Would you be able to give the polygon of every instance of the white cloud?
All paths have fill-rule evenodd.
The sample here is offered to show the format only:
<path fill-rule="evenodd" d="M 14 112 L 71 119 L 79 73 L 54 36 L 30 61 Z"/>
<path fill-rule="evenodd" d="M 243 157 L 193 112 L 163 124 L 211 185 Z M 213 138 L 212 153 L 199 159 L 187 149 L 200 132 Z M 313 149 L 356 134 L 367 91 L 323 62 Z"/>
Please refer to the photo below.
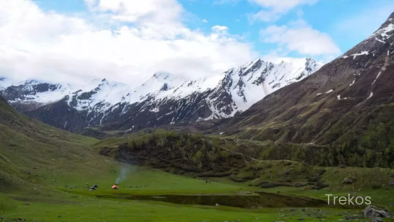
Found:
<path fill-rule="evenodd" d="M 249 16 L 249 20 L 252 22 L 259 21 L 267 22 L 279 20 L 278 19 L 285 13 L 281 12 L 275 11 L 264 10 L 260 10 L 260 11 L 254 14 L 250 14 Z"/>
<path fill-rule="evenodd" d="M 208 23 L 208 20 L 204 19 L 201 21 L 204 23 Z"/>
<path fill-rule="evenodd" d="M 311 4 L 310 5 L 315 3 L 319 0 L 279 0 L 281 1 L 275 0 L 249 0 L 249 1 L 257 4 L 262 6 L 262 7 L 274 9 L 272 10 L 277 11 L 286 11 L 291 9 L 299 5 L 307 4 Z"/>
<path fill-rule="evenodd" d="M 108 12 L 113 13 L 112 16 L 113 19 L 121 21 L 134 22 L 142 20 L 158 23 L 177 22 L 183 10 L 182 6 L 175 0 L 145 0 L 141 1 L 131 0 L 85 0 L 86 4 L 90 6 L 91 10 L 102 12 Z"/>
<path fill-rule="evenodd" d="M 227 26 L 223 26 L 217 25 L 212 27 L 212 31 L 217 32 L 227 32 L 229 28 Z"/>
<path fill-rule="evenodd" d="M 263 8 L 258 12 L 253 14 L 249 14 L 249 19 L 251 22 L 260 21 L 268 22 L 277 20 L 292 9 L 298 6 L 303 5 L 313 5 L 320 0 L 247 0 L 251 3 L 257 5 Z M 237 3 L 242 0 L 218 0 L 214 2 L 217 4 L 222 4 L 226 3 L 233 4 Z"/>
<path fill-rule="evenodd" d="M 21 79 L 33 78 L 56 82 L 70 82 L 89 81 L 93 78 L 106 78 L 131 84 L 138 84 L 145 79 L 160 71 L 169 72 L 189 78 L 205 77 L 251 60 L 257 56 L 249 44 L 241 41 L 227 32 L 228 28 L 223 26 L 217 26 L 212 32 L 207 34 L 187 28 L 181 21 L 183 8 L 175 1 L 155 0 L 156 5 L 151 1 L 145 1 L 138 10 L 132 7 L 136 1 L 104 0 L 84 0 L 93 12 L 92 16 L 110 16 L 114 21 L 123 20 L 133 23 L 123 23 L 116 22 L 116 26 L 106 28 L 91 24 L 86 19 L 68 16 L 52 12 L 44 12 L 34 3 L 30 0 L 0 0 L 0 76 L 5 75 Z M 161 22 L 155 23 L 158 18 Z"/>
<path fill-rule="evenodd" d="M 323 55 L 337 55 L 341 53 L 339 48 L 331 38 L 326 34 L 312 28 L 303 20 L 299 20 L 288 25 L 280 26 L 273 25 L 266 28 L 260 31 L 260 35 L 263 41 L 267 43 L 275 43 L 279 45 L 279 47 L 284 47 L 289 52 L 297 52 L 304 55 L 310 55 L 314 56 Z"/>

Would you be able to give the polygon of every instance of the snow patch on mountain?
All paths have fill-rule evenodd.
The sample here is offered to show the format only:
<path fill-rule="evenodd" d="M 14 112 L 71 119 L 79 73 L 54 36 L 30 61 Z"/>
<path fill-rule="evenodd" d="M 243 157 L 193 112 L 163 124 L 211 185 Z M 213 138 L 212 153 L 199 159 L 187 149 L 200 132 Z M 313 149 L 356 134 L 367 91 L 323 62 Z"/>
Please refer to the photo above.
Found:
<path fill-rule="evenodd" d="M 386 41 L 390 39 L 394 34 L 394 20 L 393 18 L 389 18 L 383 27 L 382 27 L 373 34 L 370 38 L 374 38 L 375 40 L 384 44 L 386 43 Z"/>
<path fill-rule="evenodd" d="M 355 58 L 356 60 L 357 56 L 367 55 L 370 53 L 367 51 L 361 51 L 363 52 L 352 54 L 351 57 L 352 55 L 354 60 Z"/>
<path fill-rule="evenodd" d="M 389 25 L 377 31 L 374 35 L 378 37 L 381 37 L 383 41 L 384 40 L 388 39 L 394 34 L 390 33 L 390 32 L 394 31 L 394 24 L 392 23 L 389 24 Z"/>

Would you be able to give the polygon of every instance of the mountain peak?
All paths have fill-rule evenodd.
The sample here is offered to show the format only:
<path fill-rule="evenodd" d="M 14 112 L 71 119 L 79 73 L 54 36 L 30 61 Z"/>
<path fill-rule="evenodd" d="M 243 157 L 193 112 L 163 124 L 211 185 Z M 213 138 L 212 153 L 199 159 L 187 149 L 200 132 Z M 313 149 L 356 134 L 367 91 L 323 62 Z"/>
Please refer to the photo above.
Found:
<path fill-rule="evenodd" d="M 311 58 L 305 58 L 306 63 L 309 64 L 316 64 L 317 62 L 315 59 Z"/>
<path fill-rule="evenodd" d="M 263 63 L 261 59 L 258 59 L 250 63 L 243 68 L 245 71 L 238 74 L 241 76 L 245 76 L 251 73 L 254 73 L 255 71 L 260 69 Z"/>
<path fill-rule="evenodd" d="M 166 80 L 170 78 L 170 74 L 169 73 L 161 72 L 159 73 L 155 73 L 152 78 L 163 80 Z"/>
<path fill-rule="evenodd" d="M 378 30 L 373 33 L 370 37 L 358 44 L 354 47 L 345 53 L 341 58 L 345 59 L 350 58 L 354 59 L 366 58 L 370 56 L 374 57 L 375 55 L 386 54 L 391 44 L 394 39 L 394 12 L 380 27 Z"/>
<path fill-rule="evenodd" d="M 382 37 L 382 39 L 383 41 L 388 39 L 394 35 L 392 35 L 394 32 L 394 11 L 389 17 L 373 35 L 374 36 L 378 37 Z"/>
<path fill-rule="evenodd" d="M 392 20 L 394 20 L 394 11 L 389 17 L 388 21 L 389 20 L 390 22 L 390 18 Z"/>
<path fill-rule="evenodd" d="M 262 59 L 258 58 L 260 59 L 256 59 L 253 63 L 254 64 L 262 63 Z"/>

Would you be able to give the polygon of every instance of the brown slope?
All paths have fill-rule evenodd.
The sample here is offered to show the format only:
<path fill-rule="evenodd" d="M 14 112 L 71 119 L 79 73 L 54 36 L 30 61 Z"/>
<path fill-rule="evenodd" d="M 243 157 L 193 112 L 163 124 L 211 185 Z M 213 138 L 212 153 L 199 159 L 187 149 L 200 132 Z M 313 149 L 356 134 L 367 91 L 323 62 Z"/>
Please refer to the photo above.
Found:
<path fill-rule="evenodd" d="M 359 150 L 361 157 L 371 150 L 377 155 L 391 154 L 389 150 L 392 149 L 394 158 L 394 28 L 394 12 L 385 23 L 371 36 L 335 60 L 321 68 L 318 72 L 302 81 L 283 88 L 259 102 L 240 115 L 232 119 L 224 126 L 226 134 L 235 135 L 239 138 L 265 141 L 270 140 L 277 144 L 307 144 L 318 147 L 350 147 L 354 150 Z"/>

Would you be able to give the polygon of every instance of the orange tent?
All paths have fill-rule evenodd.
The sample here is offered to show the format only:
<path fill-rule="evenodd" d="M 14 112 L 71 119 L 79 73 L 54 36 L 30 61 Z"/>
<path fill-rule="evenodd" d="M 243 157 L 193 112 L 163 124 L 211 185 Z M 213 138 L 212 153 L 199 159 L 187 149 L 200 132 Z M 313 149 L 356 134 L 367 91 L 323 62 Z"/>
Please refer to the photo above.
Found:
<path fill-rule="evenodd" d="M 118 189 L 118 186 L 117 185 L 113 185 L 112 188 L 113 189 Z"/>

